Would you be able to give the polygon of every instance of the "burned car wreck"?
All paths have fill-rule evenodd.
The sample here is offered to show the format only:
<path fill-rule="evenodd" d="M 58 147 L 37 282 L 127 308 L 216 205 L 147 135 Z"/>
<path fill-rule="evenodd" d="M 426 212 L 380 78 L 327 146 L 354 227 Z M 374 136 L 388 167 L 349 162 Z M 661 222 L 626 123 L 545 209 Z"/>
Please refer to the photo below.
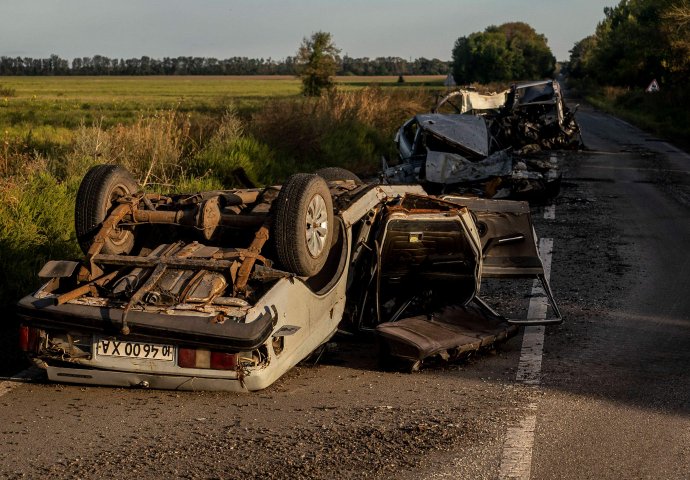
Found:
<path fill-rule="evenodd" d="M 265 388 L 327 341 L 341 328 L 377 334 L 387 355 L 415 369 L 428 358 L 454 358 L 512 336 L 521 324 L 561 322 L 561 317 L 550 290 L 536 246 L 529 210 L 524 202 L 428 196 L 419 185 L 366 185 L 346 170 L 327 169 L 319 174 L 295 174 L 281 186 L 168 195 L 143 192 L 127 171 L 115 165 L 100 165 L 87 172 L 77 195 L 75 227 L 85 258 L 81 261 L 49 261 L 38 274 L 45 282 L 37 291 L 19 301 L 21 347 L 46 372 L 49 380 L 74 383 L 171 389 L 248 391 Z M 553 315 L 546 319 L 512 319 L 501 316 L 479 294 L 482 277 L 538 279 L 551 304 Z"/>
<path fill-rule="evenodd" d="M 398 184 L 421 182 L 427 191 L 434 193 L 458 193 L 476 195 L 488 198 L 505 198 L 526 199 L 547 198 L 557 195 L 560 186 L 561 174 L 555 157 L 547 152 L 558 149 L 578 149 L 582 147 L 580 131 L 571 110 L 564 103 L 559 85 L 554 79 L 515 85 L 503 92 L 486 96 L 466 89 L 455 91 L 441 98 L 430 114 L 419 114 L 405 122 L 395 136 L 400 162 L 392 167 L 384 161 L 382 177 L 387 183 Z"/>

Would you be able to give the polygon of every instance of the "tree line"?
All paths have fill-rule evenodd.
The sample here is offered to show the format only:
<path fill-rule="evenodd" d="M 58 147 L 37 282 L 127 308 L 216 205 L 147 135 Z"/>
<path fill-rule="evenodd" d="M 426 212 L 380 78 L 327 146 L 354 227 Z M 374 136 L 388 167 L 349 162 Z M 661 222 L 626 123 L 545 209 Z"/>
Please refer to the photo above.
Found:
<path fill-rule="evenodd" d="M 634 87 L 646 86 L 653 78 L 663 85 L 685 88 L 690 74 L 690 2 L 686 0 L 621 0 L 617 6 L 604 8 L 604 18 L 598 25 L 594 33 L 577 42 L 572 49 L 567 72 L 572 78 L 591 80 L 598 84 Z"/>
<path fill-rule="evenodd" d="M 70 75 L 238 75 L 294 75 L 296 71 L 296 58 L 291 56 L 284 59 L 236 57 L 224 59 L 184 56 L 157 59 L 146 56 L 126 59 L 100 56 L 74 58 L 70 61 L 54 54 L 47 58 L 14 57 L 0 56 L 0 75 L 15 76 Z M 449 62 L 437 59 L 420 58 L 407 60 L 397 57 L 357 58 L 346 56 L 335 58 L 337 75 L 436 75 L 448 73 L 450 69 Z"/>

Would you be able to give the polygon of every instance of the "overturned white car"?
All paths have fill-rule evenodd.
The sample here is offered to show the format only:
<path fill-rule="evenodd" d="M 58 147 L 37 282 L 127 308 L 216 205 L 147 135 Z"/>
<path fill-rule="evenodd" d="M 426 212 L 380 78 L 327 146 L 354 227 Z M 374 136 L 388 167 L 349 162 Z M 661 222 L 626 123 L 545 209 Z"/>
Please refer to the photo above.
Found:
<path fill-rule="evenodd" d="M 451 197 L 444 199 L 428 196 L 419 185 L 367 185 L 343 169 L 326 169 L 316 174 L 295 174 L 281 186 L 252 189 L 213 191 L 189 195 L 165 195 L 142 192 L 127 171 L 115 165 L 100 165 L 87 172 L 77 196 L 76 231 L 86 257 L 81 261 L 50 261 L 40 272 L 45 285 L 19 302 L 22 347 L 53 381 L 91 384 L 192 390 L 256 390 L 265 388 L 331 338 L 339 327 L 378 332 L 387 354 L 416 368 L 429 357 L 454 357 L 471 349 L 478 349 L 516 333 L 517 325 L 533 321 L 503 319 L 479 297 L 482 276 L 540 279 L 553 307 L 554 316 L 538 323 L 560 322 L 560 315 L 544 277 L 526 204 Z M 426 343 L 409 332 L 443 336 L 442 345 Z M 468 343 L 469 324 L 485 323 Z"/>

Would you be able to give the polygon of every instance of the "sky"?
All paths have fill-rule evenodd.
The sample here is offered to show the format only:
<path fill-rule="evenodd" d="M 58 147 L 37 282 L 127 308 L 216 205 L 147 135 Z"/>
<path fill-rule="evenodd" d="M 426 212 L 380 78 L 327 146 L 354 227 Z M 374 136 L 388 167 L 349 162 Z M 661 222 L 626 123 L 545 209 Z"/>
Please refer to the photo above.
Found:
<path fill-rule="evenodd" d="M 68 59 L 99 54 L 115 58 L 185 56 L 228 58 L 232 56 L 281 59 L 295 54 L 302 39 L 317 31 L 330 32 L 342 55 L 370 58 L 392 56 L 408 59 L 422 57 L 450 60 L 453 46 L 457 38 L 509 21 L 524 21 L 544 35 L 557 60 L 567 60 L 575 42 L 593 33 L 597 24 L 604 17 L 603 8 L 617 4 L 618 0 L 438 0 L 431 2 L 416 0 L 68 0 L 0 0 L 0 56 L 46 57 L 53 53 Z"/>

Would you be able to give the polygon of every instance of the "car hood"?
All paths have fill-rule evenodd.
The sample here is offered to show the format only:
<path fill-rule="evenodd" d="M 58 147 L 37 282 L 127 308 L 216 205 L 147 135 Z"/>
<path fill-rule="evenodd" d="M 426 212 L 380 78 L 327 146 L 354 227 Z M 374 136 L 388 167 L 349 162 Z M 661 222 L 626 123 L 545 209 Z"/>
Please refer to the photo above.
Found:
<path fill-rule="evenodd" d="M 489 138 L 488 129 L 485 120 L 480 116 L 456 114 L 423 114 L 416 117 L 419 124 L 425 131 L 462 150 L 474 155 L 485 157 L 489 155 Z"/>

